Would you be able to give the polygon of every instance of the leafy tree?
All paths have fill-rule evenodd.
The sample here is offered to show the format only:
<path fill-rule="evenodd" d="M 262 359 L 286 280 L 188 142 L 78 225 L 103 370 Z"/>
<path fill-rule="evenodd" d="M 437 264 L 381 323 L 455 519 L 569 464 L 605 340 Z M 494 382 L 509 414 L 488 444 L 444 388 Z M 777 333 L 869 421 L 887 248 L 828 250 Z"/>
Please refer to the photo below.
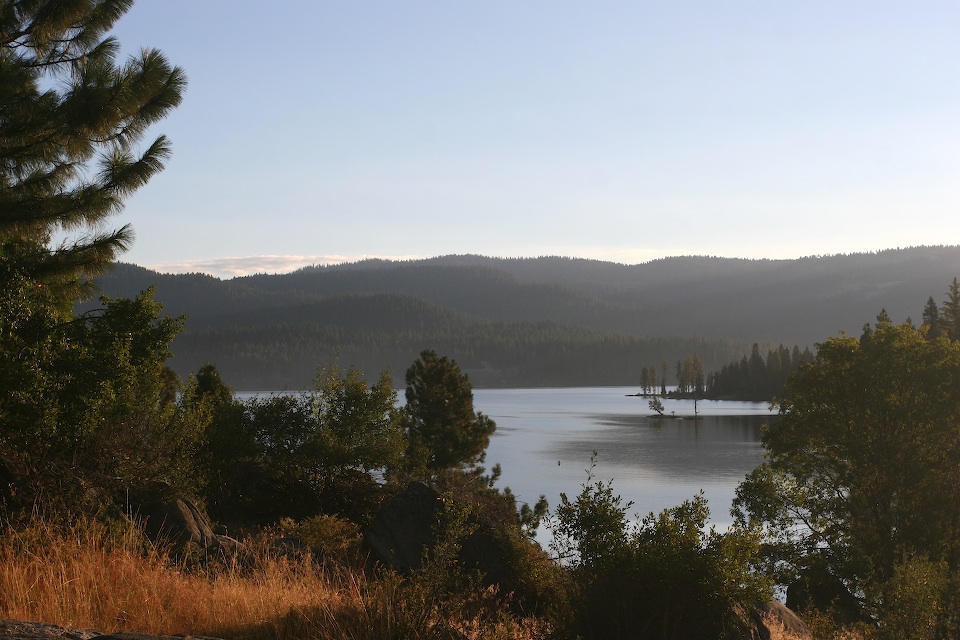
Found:
<path fill-rule="evenodd" d="M 140 491 L 160 483 L 182 493 L 195 489 L 194 455 L 206 424 L 206 413 L 184 400 L 192 391 L 178 395 L 179 386 L 163 363 L 170 356 L 169 344 L 182 325 L 182 320 L 163 316 L 160 305 L 152 299 L 152 289 L 133 299 L 104 300 L 104 310 L 62 324 L 53 314 L 35 313 L 42 295 L 27 296 L 20 309 L 23 315 L 6 316 L 15 304 L 5 290 L 3 317 L 12 318 L 13 331 L 0 341 L 6 365 L 0 369 L 4 392 L 0 397 L 0 447 L 22 459 L 30 469 L 34 491 L 64 497 L 93 492 L 92 498 L 106 500 L 124 490 Z M 25 293 L 37 288 L 27 285 L 15 293 Z"/>
<path fill-rule="evenodd" d="M 383 372 L 375 383 L 368 386 L 359 370 L 352 368 L 343 373 L 336 365 L 321 371 L 317 378 L 316 391 L 311 397 L 311 407 L 319 428 L 311 436 L 306 452 L 321 463 L 317 474 L 329 478 L 344 471 L 359 471 L 366 474 L 378 469 L 397 467 L 406 445 L 398 414 L 395 410 L 396 396 L 389 372 Z"/>
<path fill-rule="evenodd" d="M 735 507 L 739 521 L 762 523 L 768 531 L 772 564 L 785 584 L 815 567 L 825 568 L 827 575 L 861 599 L 862 610 L 881 622 L 887 618 L 914 558 L 929 564 L 944 562 L 955 583 L 960 574 L 960 449 L 960 393 L 960 344 L 941 339 L 931 340 L 912 326 L 878 322 L 867 341 L 841 335 L 820 345 L 814 362 L 791 379 L 779 407 L 780 419 L 766 429 L 762 438 L 769 460 L 752 473 L 739 489 Z M 955 633 L 956 617 L 940 619 L 939 636 Z M 952 596 L 939 593 L 941 601 Z"/>
<path fill-rule="evenodd" d="M 494 421 L 480 412 L 474 410 L 472 389 L 467 375 L 462 373 L 456 361 L 441 357 L 431 350 L 425 350 L 406 372 L 406 403 L 404 418 L 409 441 L 409 457 L 414 461 L 421 460 L 427 469 L 434 472 L 481 462 L 496 427 Z"/>
<path fill-rule="evenodd" d="M 297 395 L 275 395 L 253 398 L 243 404 L 241 414 L 234 423 L 222 426 L 217 438 L 208 440 L 214 476 L 221 479 L 221 484 L 214 488 L 218 512 L 228 519 L 276 520 L 281 517 L 304 517 L 323 509 L 330 512 L 366 509 L 374 483 L 371 473 L 377 470 L 397 467 L 407 444 L 395 408 L 396 396 L 390 375 L 386 371 L 369 387 L 360 370 L 351 368 L 345 372 L 335 366 L 321 371 L 313 391 Z M 362 518 L 364 513 L 347 514 Z"/>
<path fill-rule="evenodd" d="M 614 639 L 707 638 L 740 637 L 749 622 L 743 615 L 754 605 L 770 598 L 769 583 L 751 569 L 760 551 L 758 533 L 737 527 L 723 534 L 705 528 L 710 512 L 702 495 L 657 515 L 650 514 L 635 527 L 628 526 L 626 514 L 631 506 L 613 492 L 612 483 L 594 482 L 591 465 L 587 481 L 574 501 L 563 494 L 552 524 L 554 536 L 551 548 L 557 558 L 567 562 L 579 588 L 566 621 L 571 637 Z"/>
<path fill-rule="evenodd" d="M 19 265 L 22 276 L 60 288 L 68 296 L 76 292 L 80 277 L 98 274 L 133 240 L 129 226 L 110 232 L 99 232 L 101 222 L 121 209 L 124 198 L 146 183 L 161 168 L 171 149 L 162 135 L 137 156 L 132 151 L 147 129 L 179 104 L 186 82 L 182 69 L 171 67 L 159 50 L 145 49 L 121 65 L 116 60 L 119 45 L 115 39 L 104 35 L 133 4 L 132 0 L 37 0 L 28 2 L 3 2 L 0 8 L 0 236 L 0 265 Z M 55 232 L 80 231 L 81 235 L 56 247 L 49 247 Z"/>

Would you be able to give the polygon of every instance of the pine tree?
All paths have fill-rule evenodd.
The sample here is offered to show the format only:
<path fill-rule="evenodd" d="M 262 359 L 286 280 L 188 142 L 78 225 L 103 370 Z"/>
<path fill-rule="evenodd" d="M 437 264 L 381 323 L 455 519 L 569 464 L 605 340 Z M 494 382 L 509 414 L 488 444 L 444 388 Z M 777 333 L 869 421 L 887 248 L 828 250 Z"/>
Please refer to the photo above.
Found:
<path fill-rule="evenodd" d="M 160 171 L 171 150 L 166 138 L 160 135 L 140 154 L 133 152 L 148 127 L 161 119 L 180 103 L 186 80 L 182 70 L 171 66 L 159 50 L 145 49 L 122 64 L 117 62 L 118 42 L 105 34 L 132 5 L 134 0 L 4 0 L 0 6 L 0 266 L 6 272 L 17 271 L 24 277 L 62 289 L 67 298 L 76 294 L 83 279 L 100 273 L 134 238 L 128 224 L 107 233 L 98 229 L 105 219 L 121 210 L 124 199 Z M 75 235 L 53 247 L 54 237 L 66 232 Z"/>
<path fill-rule="evenodd" d="M 940 327 L 944 333 L 952 340 L 960 340 L 960 284 L 955 276 L 954 277 L 941 307 L 940 318 Z"/>
<path fill-rule="evenodd" d="M 496 428 L 494 421 L 482 413 L 474 410 L 472 388 L 467 375 L 462 373 L 457 361 L 438 356 L 434 350 L 425 350 L 406 372 L 406 405 L 404 413 L 405 428 L 409 439 L 409 457 L 415 461 L 424 460 L 428 471 L 440 471 L 476 463 L 482 460 L 490 439 Z"/>
<path fill-rule="evenodd" d="M 926 336 L 930 339 L 934 339 L 942 335 L 940 324 L 940 311 L 932 296 L 930 296 L 922 312 L 922 326 L 926 327 Z"/>

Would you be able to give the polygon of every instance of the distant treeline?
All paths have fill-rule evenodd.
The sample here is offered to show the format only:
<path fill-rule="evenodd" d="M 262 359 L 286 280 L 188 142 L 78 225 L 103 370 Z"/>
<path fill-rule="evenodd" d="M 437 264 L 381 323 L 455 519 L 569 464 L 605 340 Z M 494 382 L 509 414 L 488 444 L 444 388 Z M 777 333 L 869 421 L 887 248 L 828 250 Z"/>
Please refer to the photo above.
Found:
<path fill-rule="evenodd" d="M 705 387 L 702 383 L 702 367 L 697 356 L 687 357 L 683 364 L 677 361 L 677 395 L 702 397 L 710 399 L 727 399 L 767 401 L 782 397 L 784 386 L 790 376 L 802 366 L 813 362 L 814 356 L 807 347 L 802 350 L 795 344 L 791 351 L 782 345 L 768 351 L 765 360 L 761 355 L 759 344 L 754 343 L 749 358 L 745 356 L 737 362 L 728 363 L 718 371 L 707 376 Z M 922 309 L 920 329 L 929 341 L 945 336 L 952 340 L 960 340 L 960 283 L 954 277 L 940 306 L 931 295 Z M 894 324 L 885 308 L 877 316 L 877 326 Z M 862 327 L 861 344 L 870 340 L 874 329 L 868 322 Z M 909 317 L 904 322 L 913 327 L 913 321 Z"/>
<path fill-rule="evenodd" d="M 196 330 L 187 329 L 173 342 L 174 370 L 190 372 L 212 361 L 235 388 L 244 389 L 309 389 L 320 365 L 338 363 L 372 373 L 389 370 L 398 375 L 425 348 L 432 347 L 455 358 L 477 387 L 626 385 L 639 380 L 639 362 L 658 360 L 665 354 L 698 352 L 709 366 L 717 367 L 745 352 L 746 345 L 736 340 L 687 337 L 644 337 L 567 327 L 547 322 L 536 323 L 470 322 L 457 321 L 430 323 L 417 327 L 415 322 L 405 322 L 399 306 L 391 307 L 395 326 L 372 327 L 365 319 L 383 316 L 374 300 L 355 300 L 359 308 L 369 305 L 368 314 L 354 307 L 355 322 L 289 322 L 281 320 L 255 325 L 225 325 Z"/>
<path fill-rule="evenodd" d="M 761 401 L 769 401 L 782 395 L 784 385 L 789 377 L 804 364 L 812 362 L 814 357 L 808 347 L 802 350 L 795 344 L 791 350 L 782 345 L 768 351 L 765 360 L 761 355 L 759 344 L 753 344 L 749 358 L 745 356 L 738 361 L 726 364 L 718 371 L 707 376 L 706 389 L 703 397 L 710 399 L 727 399 Z"/>

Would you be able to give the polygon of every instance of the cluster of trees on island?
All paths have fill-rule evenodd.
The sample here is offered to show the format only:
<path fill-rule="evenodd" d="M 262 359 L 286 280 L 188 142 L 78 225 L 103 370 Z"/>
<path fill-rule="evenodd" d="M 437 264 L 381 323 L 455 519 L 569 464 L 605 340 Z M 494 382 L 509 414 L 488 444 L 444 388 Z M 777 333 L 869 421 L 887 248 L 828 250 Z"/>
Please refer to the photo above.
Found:
<path fill-rule="evenodd" d="M 676 363 L 674 388 L 668 391 L 667 386 L 668 363 L 664 360 L 660 364 L 660 377 L 657 383 L 657 364 L 642 368 L 640 375 L 640 395 L 657 395 L 684 398 L 760 401 L 772 401 L 782 396 L 786 383 L 798 370 L 814 361 L 814 355 L 807 346 L 802 350 L 795 344 L 791 350 L 782 345 L 768 350 L 765 359 L 761 354 L 760 346 L 754 342 L 749 356 L 745 355 L 738 361 L 727 363 L 717 371 L 704 375 L 704 366 L 696 354 Z M 960 340 L 960 285 L 955 277 L 950 284 L 940 307 L 931 295 L 923 308 L 921 328 L 930 339 L 945 336 L 953 340 Z M 891 322 L 889 315 L 883 308 L 876 319 L 881 324 Z M 867 339 L 874 329 L 868 323 L 863 326 L 862 336 Z M 908 317 L 905 322 L 913 327 L 913 320 Z"/>
<path fill-rule="evenodd" d="M 705 528 L 710 513 L 702 495 L 635 523 L 611 483 L 588 476 L 577 496 L 562 495 L 557 507 L 517 505 L 509 491 L 495 488 L 497 472 L 480 466 L 495 423 L 474 409 L 470 381 L 455 361 L 424 349 L 405 373 L 406 404 L 400 409 L 387 373 L 370 383 L 357 368 L 323 368 L 311 392 L 240 400 L 210 363 L 181 378 L 165 365 L 184 319 L 166 316 L 150 289 L 132 298 L 104 299 L 102 308 L 74 316 L 73 306 L 89 284 L 130 242 L 126 227 L 53 247 L 53 234 L 63 229 L 94 230 L 160 168 L 169 150 L 161 137 L 138 156 L 130 151 L 145 131 L 180 101 L 184 73 L 148 49 L 124 64 L 115 61 L 116 43 L 103 36 L 132 3 L 127 0 L 41 1 L 3 4 L 0 10 L 0 320 L 0 549 L 20 549 L 31 540 L 16 533 L 41 514 L 69 540 L 78 540 L 78 524 L 94 520 L 108 528 L 128 526 L 131 504 L 154 499 L 191 498 L 225 523 L 285 526 L 304 535 L 319 522 L 363 528 L 383 503 L 417 480 L 438 492 L 437 544 L 424 552 L 424 570 L 402 573 L 359 565 L 350 588 L 363 593 L 375 579 L 393 590 L 392 637 L 509 637 L 504 628 L 539 638 L 734 638 L 749 635 L 754 606 L 769 599 L 776 584 L 787 588 L 788 599 L 829 637 L 946 639 L 960 635 L 960 301 L 956 278 L 941 309 L 928 304 L 922 325 L 894 324 L 884 312 L 859 338 L 842 335 L 822 342 L 812 358 L 790 352 L 790 369 L 777 405 L 781 417 L 762 434 L 768 457 L 738 488 L 733 527 L 723 533 Z M 492 531 L 507 567 L 499 589 L 485 583 L 461 554 L 463 542 L 480 529 Z M 757 370 L 783 378 L 786 358 L 780 348 L 766 360 L 757 351 L 747 360 L 749 384 L 762 384 Z M 182 570 L 216 585 L 221 567 L 202 554 Z M 678 371 L 687 392 L 709 387 L 692 357 Z M 545 517 L 553 536 L 549 550 L 541 550 L 529 537 Z M 278 612 L 281 619 L 317 616 L 315 609 Z M 63 579 L 47 597 L 60 599 L 73 583 Z M 663 391 L 663 362 L 647 368 L 648 388 L 657 369 Z M 298 564 L 301 578 L 331 569 Z M 333 543 L 336 536 L 326 529 L 310 542 Z M 349 624 L 375 623 L 369 608 Z M 111 617 L 136 625 L 119 609 Z M 0 608 L 16 594 L 2 592 Z"/>

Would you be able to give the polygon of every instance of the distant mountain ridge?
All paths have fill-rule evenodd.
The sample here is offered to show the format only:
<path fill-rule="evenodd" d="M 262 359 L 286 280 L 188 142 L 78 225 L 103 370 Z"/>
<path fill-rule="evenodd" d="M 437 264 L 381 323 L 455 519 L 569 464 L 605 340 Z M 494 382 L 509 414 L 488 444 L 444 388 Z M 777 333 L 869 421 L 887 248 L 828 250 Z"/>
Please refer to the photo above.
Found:
<path fill-rule="evenodd" d="M 123 263 L 96 281 L 105 294 L 131 296 L 153 284 L 167 314 L 189 316 L 186 331 L 174 342 L 174 366 L 182 375 L 209 361 L 216 362 L 228 382 L 240 388 L 301 388 L 308 385 L 318 366 L 335 361 L 362 366 L 371 375 L 387 367 L 400 374 L 422 348 L 434 348 L 458 359 L 478 385 L 525 386 L 588 384 L 637 384 L 640 368 L 666 360 L 671 363 L 697 350 L 708 371 L 742 355 L 752 343 L 810 346 L 842 331 L 855 334 L 884 307 L 895 321 L 918 318 L 929 295 L 939 303 L 952 277 L 960 276 L 960 247 L 943 246 L 788 260 L 749 260 L 690 256 L 666 258 L 638 265 L 559 257 L 509 258 L 457 255 L 402 262 L 379 260 L 304 268 L 289 274 L 248 276 L 225 281 L 201 274 L 167 275 Z"/>

